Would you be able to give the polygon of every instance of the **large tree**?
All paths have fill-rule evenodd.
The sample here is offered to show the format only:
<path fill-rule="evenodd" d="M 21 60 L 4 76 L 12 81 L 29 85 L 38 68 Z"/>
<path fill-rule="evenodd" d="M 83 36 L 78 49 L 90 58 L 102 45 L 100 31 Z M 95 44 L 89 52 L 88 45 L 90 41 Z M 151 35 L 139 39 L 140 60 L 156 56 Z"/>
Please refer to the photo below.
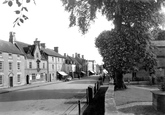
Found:
<path fill-rule="evenodd" d="M 101 13 L 106 16 L 107 20 L 113 20 L 115 27 L 112 31 L 105 31 L 100 34 L 96 40 L 96 47 L 98 47 L 100 53 L 103 57 L 103 62 L 104 60 L 105 65 L 109 72 L 113 72 L 115 76 L 115 89 L 119 89 L 126 88 L 123 81 L 123 74 L 136 68 L 140 66 L 141 63 L 144 63 L 149 69 L 153 68 L 156 63 L 154 53 L 152 52 L 152 48 L 150 44 L 150 39 L 151 35 L 150 34 L 149 29 L 158 27 L 160 22 L 159 17 L 159 12 L 161 4 L 165 0 L 62 0 L 64 6 L 66 11 L 70 12 L 70 26 L 74 26 L 77 25 L 84 35 L 87 32 L 91 21 L 95 20 L 97 11 Z"/>

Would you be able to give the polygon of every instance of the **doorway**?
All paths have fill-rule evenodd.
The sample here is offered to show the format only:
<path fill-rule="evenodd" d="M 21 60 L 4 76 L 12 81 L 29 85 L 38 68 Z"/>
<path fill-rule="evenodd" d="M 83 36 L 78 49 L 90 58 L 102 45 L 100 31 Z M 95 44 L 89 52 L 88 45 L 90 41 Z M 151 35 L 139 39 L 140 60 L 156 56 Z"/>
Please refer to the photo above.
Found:
<path fill-rule="evenodd" d="M 9 77 L 9 83 L 10 87 L 13 87 L 13 77 Z"/>
<path fill-rule="evenodd" d="M 29 84 L 29 75 L 27 75 L 26 78 L 26 83 Z"/>
<path fill-rule="evenodd" d="M 50 83 L 51 81 L 51 73 L 50 75 Z"/>

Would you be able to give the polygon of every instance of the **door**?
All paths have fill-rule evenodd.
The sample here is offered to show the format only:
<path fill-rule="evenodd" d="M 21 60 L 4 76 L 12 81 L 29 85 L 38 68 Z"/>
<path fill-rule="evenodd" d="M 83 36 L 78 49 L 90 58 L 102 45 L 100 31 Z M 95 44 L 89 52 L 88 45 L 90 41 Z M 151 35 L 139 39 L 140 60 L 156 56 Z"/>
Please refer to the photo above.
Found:
<path fill-rule="evenodd" d="M 29 75 L 27 75 L 26 78 L 26 83 L 29 84 Z"/>
<path fill-rule="evenodd" d="M 51 81 L 51 73 L 50 75 L 50 83 Z"/>
<path fill-rule="evenodd" d="M 13 87 L 13 77 L 9 77 L 10 88 L 11 87 Z"/>

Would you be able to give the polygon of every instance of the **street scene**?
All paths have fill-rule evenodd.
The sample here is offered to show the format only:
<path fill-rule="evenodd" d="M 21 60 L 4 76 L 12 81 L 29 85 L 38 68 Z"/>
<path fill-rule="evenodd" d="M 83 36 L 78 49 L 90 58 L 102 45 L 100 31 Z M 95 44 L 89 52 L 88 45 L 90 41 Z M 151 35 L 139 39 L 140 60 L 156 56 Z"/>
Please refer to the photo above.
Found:
<path fill-rule="evenodd" d="M 86 101 L 86 89 L 90 86 L 94 86 L 94 85 L 98 80 L 98 76 L 89 76 L 91 77 L 87 77 L 80 79 L 76 79 L 72 81 L 66 82 L 56 82 L 49 84 L 45 84 L 47 85 L 41 84 L 36 86 L 31 87 L 25 86 L 15 91 L 13 91 L 6 93 L 1 93 L 0 96 L 0 115 L 50 115 L 73 115 L 78 114 L 78 100 L 85 99 L 84 101 Z"/>
<path fill-rule="evenodd" d="M 165 0 L 48 0 L 3 0 L 0 4 L 0 94 L 0 115 L 165 115 Z"/>

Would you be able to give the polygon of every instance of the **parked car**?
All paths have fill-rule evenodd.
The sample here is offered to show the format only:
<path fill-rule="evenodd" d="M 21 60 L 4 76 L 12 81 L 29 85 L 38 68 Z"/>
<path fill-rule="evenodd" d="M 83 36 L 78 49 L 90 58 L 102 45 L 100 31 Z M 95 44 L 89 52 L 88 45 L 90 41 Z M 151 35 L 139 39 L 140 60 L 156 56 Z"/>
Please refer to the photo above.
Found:
<path fill-rule="evenodd" d="M 68 75 L 68 76 L 65 77 L 65 81 L 71 81 L 72 79 L 72 77 Z"/>

